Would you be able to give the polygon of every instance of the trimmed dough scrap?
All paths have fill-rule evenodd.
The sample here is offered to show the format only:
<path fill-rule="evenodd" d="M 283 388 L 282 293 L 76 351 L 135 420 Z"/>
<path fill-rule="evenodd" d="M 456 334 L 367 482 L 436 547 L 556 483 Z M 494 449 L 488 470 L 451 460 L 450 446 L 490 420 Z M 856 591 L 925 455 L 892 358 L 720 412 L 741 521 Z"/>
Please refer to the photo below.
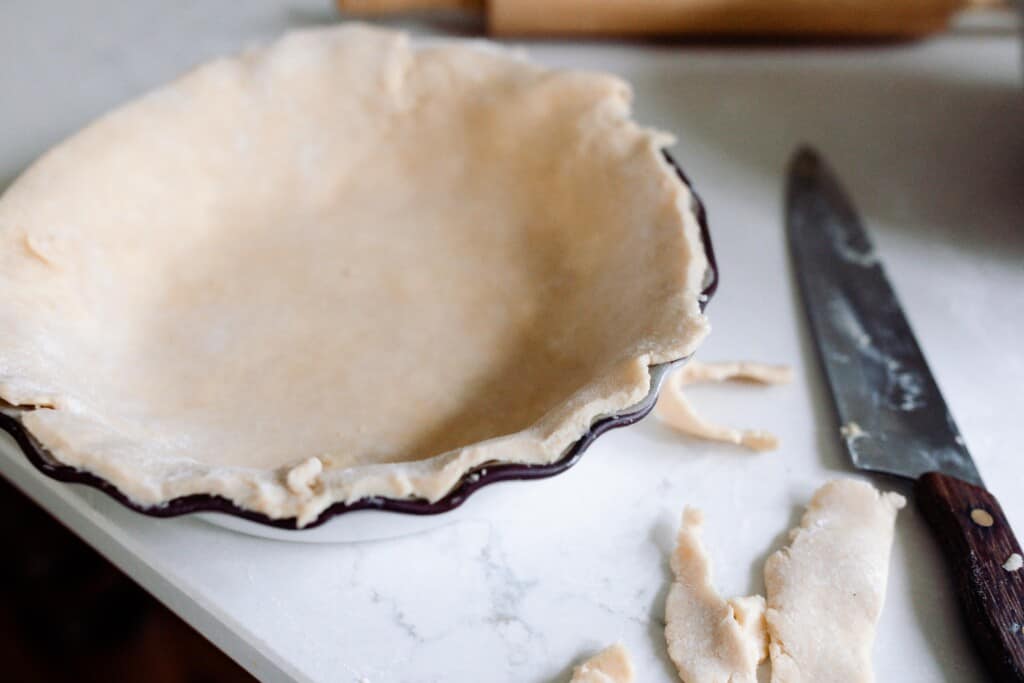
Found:
<path fill-rule="evenodd" d="M 756 451 L 775 450 L 778 446 L 778 440 L 776 436 L 766 431 L 754 429 L 740 429 L 714 424 L 701 417 L 684 394 L 683 387 L 690 384 L 708 382 L 743 381 L 769 385 L 783 384 L 791 381 L 792 373 L 789 367 L 743 362 L 705 363 L 690 361 L 668 379 L 657 404 L 656 413 L 665 423 L 682 434 L 701 439 L 736 444 Z"/>
<path fill-rule="evenodd" d="M 671 564 L 675 578 L 666 600 L 666 625 L 665 634 L 669 655 L 679 671 L 680 678 L 687 683 L 756 683 L 757 665 L 768 655 L 764 621 L 765 599 L 760 595 L 725 600 L 713 586 L 711 562 L 701 540 L 703 517 L 698 509 L 686 507 Z"/>
<path fill-rule="evenodd" d="M 675 577 L 666 602 L 666 638 L 669 654 L 685 683 L 755 683 L 758 664 L 770 655 L 773 683 L 867 683 L 873 680 L 871 650 L 884 599 L 896 512 L 905 505 L 905 499 L 897 493 L 881 493 L 868 483 L 853 479 L 830 481 L 815 492 L 799 527 L 790 532 L 790 544 L 770 557 L 764 565 L 767 599 L 757 596 L 724 600 L 711 583 L 711 564 L 700 538 L 703 519 L 699 510 L 686 507 L 672 564 Z"/>
<path fill-rule="evenodd" d="M 582 664 L 574 668 L 573 675 L 570 683 L 633 683 L 635 675 L 631 660 L 628 652 L 622 644 L 615 644 L 605 649 Z"/>
<path fill-rule="evenodd" d="M 106 478 L 137 505 L 154 506 L 191 494 L 216 494 L 250 510 L 307 524 L 332 503 L 375 496 L 441 499 L 470 470 L 488 461 L 551 464 L 599 417 L 634 405 L 650 391 L 649 366 L 692 354 L 709 327 L 697 303 L 707 266 L 692 194 L 661 153 L 672 136 L 639 125 L 631 118 L 629 85 L 607 74 L 547 69 L 506 50 L 477 42 L 417 46 L 405 34 L 352 24 L 290 33 L 269 46 L 210 62 L 98 120 L 45 154 L 0 196 L 0 397 L 53 459 Z"/>
<path fill-rule="evenodd" d="M 790 545 L 770 556 L 764 568 L 767 599 L 766 621 L 769 633 L 773 683 L 866 683 L 873 680 L 871 651 L 876 627 L 884 602 L 896 513 L 905 505 L 905 499 L 897 493 L 881 493 L 864 481 L 846 479 L 829 482 L 815 492 L 799 527 L 790 532 Z"/>

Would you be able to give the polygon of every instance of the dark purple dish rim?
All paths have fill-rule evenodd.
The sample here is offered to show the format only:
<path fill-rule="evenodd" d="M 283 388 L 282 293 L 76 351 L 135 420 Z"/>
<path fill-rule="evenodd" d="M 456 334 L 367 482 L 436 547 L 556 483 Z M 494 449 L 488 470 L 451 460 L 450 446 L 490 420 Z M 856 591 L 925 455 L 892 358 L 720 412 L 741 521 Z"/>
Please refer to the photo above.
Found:
<path fill-rule="evenodd" d="M 458 507 L 480 488 L 500 481 L 541 479 L 560 474 L 575 465 L 589 446 L 601 435 L 609 430 L 630 425 L 645 417 L 653 409 L 654 401 L 650 400 L 629 411 L 598 419 L 556 462 L 543 465 L 500 463 L 485 464 L 467 472 L 451 491 L 441 499 L 431 502 L 424 499 L 399 499 L 373 496 L 349 503 L 337 502 L 325 509 L 316 519 L 300 528 L 310 530 L 339 515 L 359 510 L 377 510 L 416 515 L 432 515 L 449 511 Z M 194 494 L 173 499 L 159 506 L 143 506 L 133 502 L 111 483 L 99 476 L 58 462 L 37 444 L 18 419 L 0 412 L 0 428 L 10 434 L 28 460 L 39 472 L 57 481 L 81 484 L 100 490 L 130 509 L 152 517 L 165 518 L 200 512 L 216 512 L 230 515 L 273 527 L 292 530 L 299 529 L 295 517 L 275 519 L 241 507 L 226 498 L 210 494 Z M 702 311 L 717 289 L 718 272 L 703 204 L 682 170 L 666 150 L 663 154 L 683 183 L 690 187 L 693 211 L 699 222 L 701 240 L 707 257 L 708 265 L 700 298 L 700 306 Z"/>

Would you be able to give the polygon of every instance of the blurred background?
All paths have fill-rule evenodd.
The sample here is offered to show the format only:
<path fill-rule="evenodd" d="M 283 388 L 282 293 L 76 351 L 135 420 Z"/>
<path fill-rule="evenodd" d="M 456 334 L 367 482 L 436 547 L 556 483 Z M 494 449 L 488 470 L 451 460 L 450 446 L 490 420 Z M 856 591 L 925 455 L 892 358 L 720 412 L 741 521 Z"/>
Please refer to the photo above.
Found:
<path fill-rule="evenodd" d="M 4 662 L 1 680 L 13 682 L 68 682 L 145 681 L 153 683 L 242 683 L 256 680 L 0 476 L 0 544 L 9 549 L 0 565 L 0 661 Z"/>

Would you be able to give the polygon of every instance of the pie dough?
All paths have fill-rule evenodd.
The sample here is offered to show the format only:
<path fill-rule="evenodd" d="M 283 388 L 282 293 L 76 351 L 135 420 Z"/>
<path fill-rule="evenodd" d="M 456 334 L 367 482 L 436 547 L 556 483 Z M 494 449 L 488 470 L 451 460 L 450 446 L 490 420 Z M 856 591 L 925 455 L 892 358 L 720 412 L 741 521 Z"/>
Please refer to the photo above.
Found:
<path fill-rule="evenodd" d="M 676 549 L 670 561 L 675 578 L 666 601 L 666 626 L 665 633 L 669 655 L 685 683 L 757 683 L 757 667 L 767 655 L 767 640 L 764 622 L 765 600 L 761 595 L 725 600 L 712 585 L 711 562 L 701 540 L 703 517 L 700 510 L 688 507 L 684 511 Z"/>
<path fill-rule="evenodd" d="M 414 48 L 403 34 L 356 25 L 291 33 L 269 47 L 212 62 L 98 120 L 42 157 L 0 199 L 0 396 L 55 460 L 106 478 L 138 505 L 156 506 L 186 494 L 218 494 L 251 511 L 308 524 L 329 504 L 371 496 L 441 498 L 472 468 L 490 462 L 552 463 L 600 416 L 636 404 L 650 389 L 649 365 L 690 355 L 709 329 L 697 303 L 706 266 L 690 192 L 661 154 L 672 138 L 631 121 L 629 86 L 609 75 L 550 70 L 481 42 Z"/>
<path fill-rule="evenodd" d="M 616 644 L 607 648 L 574 669 L 570 683 L 633 683 L 635 676 L 632 664 L 628 652 L 622 644 Z"/>
<path fill-rule="evenodd" d="M 790 545 L 772 555 L 764 564 L 767 599 L 766 619 L 769 632 L 773 683 L 816 683 L 821 681 L 868 682 L 873 680 L 871 652 L 877 622 L 884 602 L 896 512 L 905 505 L 905 498 L 895 493 L 880 493 L 868 483 L 855 480 L 831 481 L 815 493 L 799 527 L 791 532 Z"/>
<path fill-rule="evenodd" d="M 738 429 L 714 424 L 701 417 L 695 410 L 683 392 L 683 387 L 690 384 L 736 380 L 771 385 L 789 383 L 792 379 L 792 372 L 789 367 L 746 362 L 731 362 L 705 363 L 691 361 L 668 379 L 657 404 L 656 414 L 673 429 L 685 435 L 700 439 L 734 444 L 758 451 L 773 450 L 778 447 L 778 440 L 776 436 L 766 431 L 754 429 Z"/>
<path fill-rule="evenodd" d="M 769 557 L 764 567 L 767 595 L 724 600 L 712 586 L 710 561 L 700 538 L 703 517 L 698 509 L 686 508 L 671 565 L 675 576 L 666 601 L 666 637 L 669 653 L 684 683 L 756 683 L 758 664 L 770 655 L 773 683 L 818 683 L 824 681 L 863 683 L 872 681 L 871 651 L 876 625 L 884 600 L 896 512 L 905 505 L 905 499 L 896 493 L 881 493 L 863 481 L 839 480 L 827 483 L 815 493 L 798 529 L 790 531 L 790 545 Z"/>

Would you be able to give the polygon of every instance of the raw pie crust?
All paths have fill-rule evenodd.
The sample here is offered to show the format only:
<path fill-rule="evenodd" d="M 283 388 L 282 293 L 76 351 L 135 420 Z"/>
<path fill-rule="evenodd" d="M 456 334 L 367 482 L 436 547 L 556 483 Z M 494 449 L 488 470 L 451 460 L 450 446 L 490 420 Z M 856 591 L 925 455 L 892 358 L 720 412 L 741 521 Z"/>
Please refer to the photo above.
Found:
<path fill-rule="evenodd" d="M 631 121 L 629 86 L 609 75 L 545 69 L 483 43 L 413 48 L 402 33 L 348 26 L 289 34 L 270 47 L 211 62 L 104 117 L 43 156 L 0 199 L 0 395 L 37 441 L 59 462 L 98 474 L 140 505 L 157 506 L 186 494 L 218 494 L 249 510 L 309 524 L 331 503 L 375 496 L 441 499 L 471 468 L 493 462 L 552 463 L 600 416 L 636 404 L 649 391 L 649 365 L 690 355 L 709 329 L 697 302 L 706 264 L 689 192 L 660 154 L 672 138 Z"/>

